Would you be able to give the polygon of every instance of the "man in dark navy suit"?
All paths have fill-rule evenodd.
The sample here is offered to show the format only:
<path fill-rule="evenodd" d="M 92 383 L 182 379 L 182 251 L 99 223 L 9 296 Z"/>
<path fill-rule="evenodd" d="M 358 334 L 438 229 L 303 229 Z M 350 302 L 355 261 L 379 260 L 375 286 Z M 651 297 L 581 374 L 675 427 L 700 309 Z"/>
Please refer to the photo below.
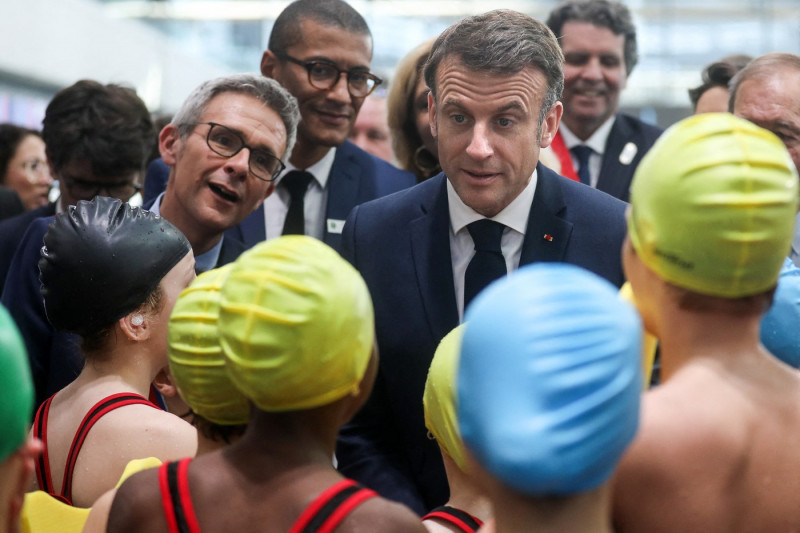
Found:
<path fill-rule="evenodd" d="M 604 0 L 565 0 L 550 13 L 547 24 L 558 38 L 565 57 L 564 69 L 565 83 L 562 99 L 564 110 L 558 136 L 553 146 L 562 162 L 571 163 L 579 180 L 624 201 L 628 201 L 628 190 L 636 167 L 661 133 L 661 129 L 619 112 L 619 98 L 638 59 L 636 33 L 628 8 L 621 3 Z M 567 165 L 561 172 L 567 174 L 573 170 Z"/>
<path fill-rule="evenodd" d="M 438 342 L 461 321 L 468 302 L 489 282 L 525 264 L 540 261 L 568 262 L 587 268 L 619 286 L 624 281 L 619 256 L 625 233 L 624 203 L 604 193 L 558 175 L 538 163 L 539 149 L 550 144 L 557 130 L 563 109 L 558 99 L 563 87 L 563 56 L 554 35 L 544 24 L 518 12 L 501 10 L 465 19 L 446 30 L 436 41 L 423 75 L 431 91 L 428 102 L 431 127 L 437 142 L 443 173 L 410 189 L 356 207 L 346 221 L 342 252 L 364 276 L 374 300 L 377 339 L 381 358 L 378 378 L 369 403 L 341 433 L 337 451 L 340 468 L 345 474 L 421 512 L 446 502 L 448 490 L 438 446 L 427 438 L 423 419 L 422 396 L 428 367 Z"/>
<path fill-rule="evenodd" d="M 234 230 L 247 246 L 288 233 L 302 233 L 322 240 L 337 250 L 341 249 L 341 234 L 345 219 L 354 206 L 413 185 L 416 181 L 412 174 L 398 169 L 359 148 L 347 140 L 363 102 L 382 80 L 369 71 L 373 46 L 371 33 L 362 16 L 342 0 L 300 0 L 289 5 L 277 18 L 261 62 L 261 71 L 264 76 L 275 79 L 297 98 L 302 118 L 298 128 L 297 143 L 284 173 L 277 180 L 276 192 L 265 201 L 264 205 Z"/>
<path fill-rule="evenodd" d="M 171 222 L 186 235 L 193 248 L 197 270 L 204 271 L 232 262 L 245 249 L 244 244 L 223 233 L 238 224 L 274 190 L 274 179 L 283 167 L 282 158 L 292 150 L 299 118 L 296 101 L 276 82 L 259 76 L 234 75 L 205 82 L 195 89 L 159 136 L 160 152 L 171 173 L 166 191 L 144 206 Z M 53 217 L 35 219 L 30 225 L 12 260 L 1 301 L 10 309 L 26 342 L 35 382 L 38 404 L 71 382 L 82 369 L 77 336 L 53 330 L 46 316 L 40 292 L 38 264 L 44 235 Z M 150 148 L 147 144 L 139 153 L 136 169 L 127 179 L 112 179 L 94 168 L 92 159 L 79 159 L 66 169 L 74 168 L 70 174 L 63 171 L 56 174 L 72 193 L 85 192 L 85 196 L 67 200 L 89 199 L 99 194 L 116 196 L 126 200 L 134 193 L 134 175 L 141 170 Z M 148 138 L 152 138 L 152 129 L 145 106 L 132 91 L 128 90 L 147 118 Z M 116 114 L 113 100 L 104 101 L 106 117 Z M 66 95 L 57 95 L 54 101 L 58 105 L 60 98 L 81 99 L 67 89 Z M 67 106 L 72 114 L 81 113 L 81 106 Z M 44 122 L 46 136 L 49 123 L 47 115 Z M 72 117 L 58 116 L 68 123 Z M 119 122 L 113 122 L 113 127 L 119 129 Z M 48 152 L 52 165 L 55 158 Z"/>

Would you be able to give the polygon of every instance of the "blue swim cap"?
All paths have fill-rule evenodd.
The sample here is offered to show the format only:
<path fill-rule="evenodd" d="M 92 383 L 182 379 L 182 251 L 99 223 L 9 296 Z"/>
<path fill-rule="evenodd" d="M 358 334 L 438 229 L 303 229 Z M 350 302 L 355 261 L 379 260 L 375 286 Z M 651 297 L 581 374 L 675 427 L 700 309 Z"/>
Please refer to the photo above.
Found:
<path fill-rule="evenodd" d="M 642 344 L 641 321 L 631 305 L 621 300 L 614 286 L 590 272 L 568 264 L 542 263 L 521 268 L 509 277 L 491 284 L 467 310 L 458 376 L 459 423 L 464 442 L 485 470 L 516 491 L 535 496 L 559 496 L 592 490 L 605 482 L 614 471 L 616 464 L 637 431 L 641 385 L 640 353 Z"/>
<path fill-rule="evenodd" d="M 784 362 L 796 368 L 800 368 L 800 270 L 787 257 L 780 273 L 772 305 L 768 312 L 762 317 L 760 336 L 762 344 L 774 355 Z"/>

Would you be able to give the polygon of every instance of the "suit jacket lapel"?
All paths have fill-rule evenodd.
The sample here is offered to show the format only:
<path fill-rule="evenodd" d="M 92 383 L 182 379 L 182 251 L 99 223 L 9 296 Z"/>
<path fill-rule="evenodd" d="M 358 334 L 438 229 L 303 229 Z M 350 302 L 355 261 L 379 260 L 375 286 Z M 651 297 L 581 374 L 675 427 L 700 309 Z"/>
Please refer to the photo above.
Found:
<path fill-rule="evenodd" d="M 538 180 L 528 221 L 526 233 L 521 253 L 520 266 L 538 261 L 551 262 L 562 261 L 574 226 L 562 218 L 564 211 L 566 207 L 558 180 L 566 179 L 540 164 L 537 167 Z"/>
<path fill-rule="evenodd" d="M 633 164 L 622 164 L 619 159 L 627 143 L 635 141 L 632 137 L 633 133 L 627 123 L 618 116 L 615 120 L 607 140 L 597 185 L 597 189 L 605 192 L 617 198 L 628 198 L 625 189 L 630 184 L 635 167 Z M 641 147 L 637 146 L 637 150 Z"/>
<path fill-rule="evenodd" d="M 265 223 L 264 204 L 263 203 L 252 213 L 245 218 L 238 226 L 241 241 L 248 246 L 252 246 L 262 241 L 266 240 L 266 232 Z"/>
<path fill-rule="evenodd" d="M 337 149 L 327 184 L 328 192 L 324 224 L 324 232 L 323 241 L 335 249 L 341 249 L 341 233 L 333 233 L 329 231 L 328 219 L 344 221 L 358 202 L 360 167 L 350 156 L 345 143 Z"/>
<path fill-rule="evenodd" d="M 450 221 L 444 174 L 431 179 L 440 180 L 435 193 L 421 202 L 421 216 L 410 223 L 410 233 L 412 256 L 423 306 L 434 338 L 440 339 L 458 324 L 458 313 L 456 303 L 449 240 Z"/>

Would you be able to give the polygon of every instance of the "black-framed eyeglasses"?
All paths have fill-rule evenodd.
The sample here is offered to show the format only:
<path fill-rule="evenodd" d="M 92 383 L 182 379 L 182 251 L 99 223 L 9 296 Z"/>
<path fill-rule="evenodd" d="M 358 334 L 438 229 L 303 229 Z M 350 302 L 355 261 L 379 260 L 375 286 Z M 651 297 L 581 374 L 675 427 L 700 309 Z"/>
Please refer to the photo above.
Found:
<path fill-rule="evenodd" d="M 307 70 L 309 83 L 316 89 L 328 91 L 332 90 L 338 82 L 342 74 L 346 74 L 348 91 L 353 98 L 362 98 L 368 96 L 383 80 L 370 72 L 362 70 L 341 70 L 333 63 L 318 60 L 304 61 L 285 54 L 276 54 L 279 58 L 284 59 L 301 66 Z"/>
<path fill-rule="evenodd" d="M 90 200 L 104 192 L 103 196 L 107 196 L 121 200 L 126 202 L 138 192 L 142 189 L 141 185 L 131 181 L 113 183 L 98 181 L 90 181 L 61 175 L 60 180 L 76 200 Z"/>
<path fill-rule="evenodd" d="M 214 122 L 200 122 L 196 123 L 211 126 L 206 136 L 206 143 L 213 152 L 223 157 L 230 158 L 239 153 L 244 147 L 250 151 L 248 162 L 249 172 L 258 179 L 268 182 L 274 181 L 286 167 L 278 157 L 266 150 L 254 148 L 246 144 L 241 135 L 230 128 Z M 185 124 L 189 126 L 193 124 Z"/>

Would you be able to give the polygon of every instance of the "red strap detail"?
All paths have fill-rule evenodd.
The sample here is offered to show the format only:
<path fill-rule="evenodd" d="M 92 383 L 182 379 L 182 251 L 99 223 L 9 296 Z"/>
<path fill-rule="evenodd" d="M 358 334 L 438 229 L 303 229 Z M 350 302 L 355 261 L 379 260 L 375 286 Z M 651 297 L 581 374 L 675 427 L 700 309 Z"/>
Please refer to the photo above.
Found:
<path fill-rule="evenodd" d="M 377 496 L 377 493 L 367 488 L 363 488 L 355 493 L 338 507 L 322 525 L 319 529 L 317 533 L 332 533 L 337 527 L 348 515 L 352 510 L 366 500 Z"/>
<path fill-rule="evenodd" d="M 199 525 L 192 502 L 189 490 L 188 477 L 188 468 L 192 458 L 185 458 L 179 461 L 177 474 L 178 480 L 178 490 L 186 521 L 186 525 L 188 526 L 190 533 L 201 533 Z"/>
<path fill-rule="evenodd" d="M 433 518 L 436 518 L 453 525 L 459 528 L 464 533 L 477 533 L 471 526 L 452 514 L 440 511 L 432 511 L 423 517 L 422 521 Z M 471 515 L 470 515 L 479 525 L 483 525 L 482 521 Z"/>
<path fill-rule="evenodd" d="M 140 395 L 132 393 L 119 393 L 105 398 L 96 403 L 87 413 L 79 426 L 69 450 L 67 458 L 61 492 L 62 496 L 70 501 L 72 500 L 72 479 L 77 459 L 83 444 L 89 432 L 97 421 L 109 412 L 125 406 L 138 404 L 145 405 L 158 409 L 159 408 Z"/>
<path fill-rule="evenodd" d="M 561 175 L 573 180 L 580 182 L 573 164 L 571 154 L 561 134 L 560 130 L 558 130 L 550 146 L 557 157 L 561 165 Z"/>
<path fill-rule="evenodd" d="M 327 502 L 340 491 L 356 484 L 354 480 L 344 479 L 331 486 L 320 494 L 303 512 L 288 533 L 297 533 L 301 532 Z"/>
<path fill-rule="evenodd" d="M 44 402 L 37 410 L 32 429 L 33 436 L 41 440 L 43 444 L 43 451 L 39 458 L 35 464 L 35 470 L 37 478 L 37 482 L 40 490 L 51 494 L 54 492 L 50 469 L 47 442 L 47 423 L 49 410 L 54 394 Z"/>
<path fill-rule="evenodd" d="M 164 511 L 164 515 L 168 526 L 168 533 L 179 533 L 178 527 L 173 509 L 174 505 L 169 487 L 167 476 L 167 468 L 169 463 L 164 463 L 159 467 L 158 474 L 158 479 L 162 500 L 162 506 Z"/>

